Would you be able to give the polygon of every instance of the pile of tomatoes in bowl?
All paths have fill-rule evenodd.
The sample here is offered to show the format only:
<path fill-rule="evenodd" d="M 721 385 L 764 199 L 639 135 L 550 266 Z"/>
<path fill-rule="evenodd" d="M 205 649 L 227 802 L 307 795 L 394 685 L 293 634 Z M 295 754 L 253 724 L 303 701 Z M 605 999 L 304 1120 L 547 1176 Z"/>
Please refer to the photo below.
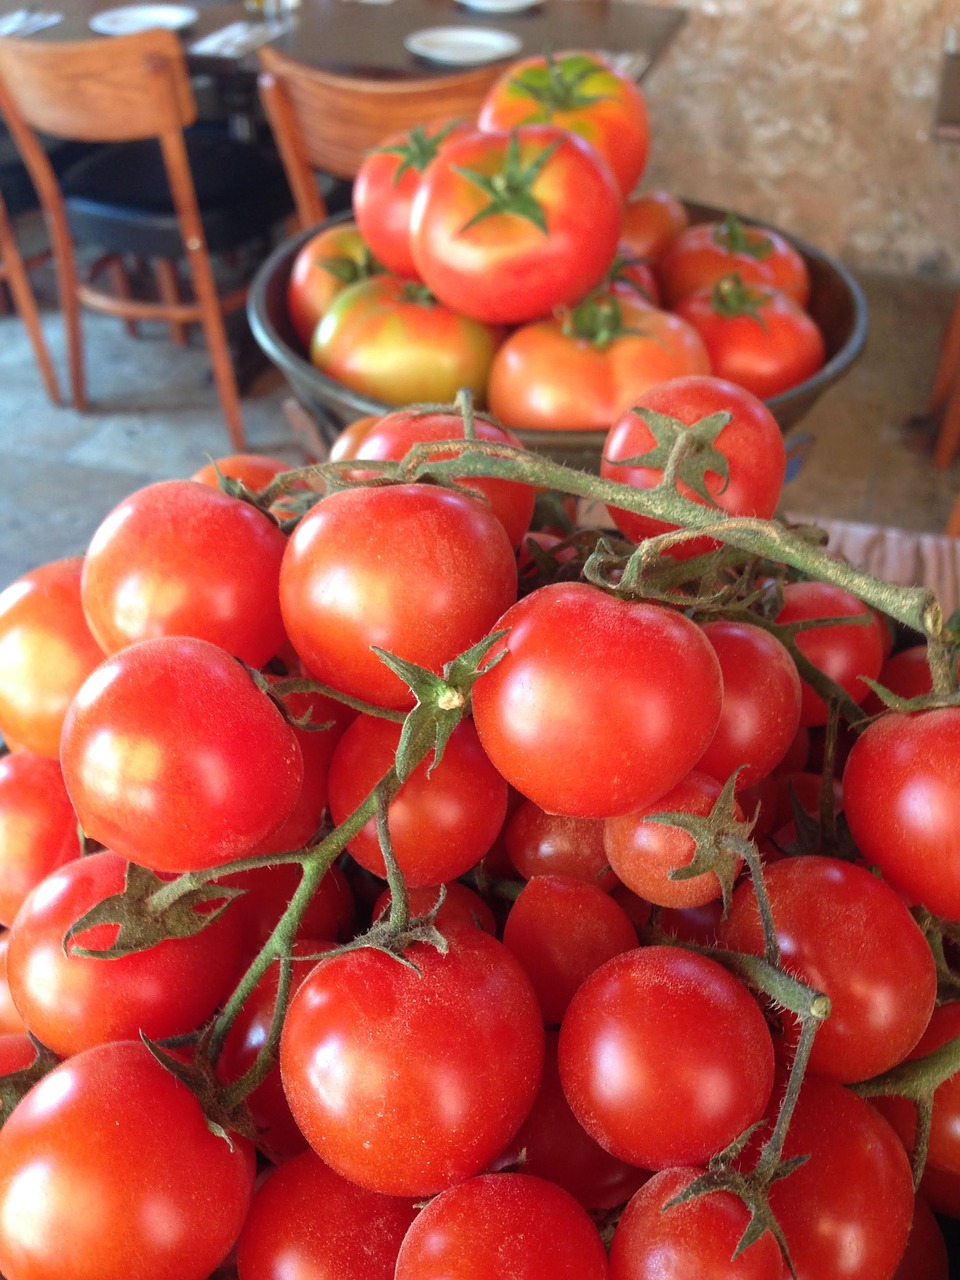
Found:
<path fill-rule="evenodd" d="M 448 401 L 464 386 L 508 428 L 541 433 L 602 432 L 632 398 L 666 377 L 711 373 L 730 379 L 768 401 L 815 379 L 831 356 L 821 325 L 810 313 L 810 262 L 797 243 L 773 228 L 748 224 L 731 212 L 692 220 L 692 208 L 670 193 L 640 189 L 650 141 L 647 111 L 640 88 L 597 55 L 569 54 L 516 63 L 492 86 L 475 120 L 433 123 L 387 139 L 363 162 L 353 189 L 352 215 L 303 238 L 290 266 L 285 298 L 298 349 L 327 379 L 378 405 Z"/>
<path fill-rule="evenodd" d="M 248 454 L 136 490 L 104 517 L 83 556 L 41 565 L 0 591 L 0 948 L 0 1271 L 6 1280 L 288 1280 L 660 1280 L 698 1275 L 734 1280 L 946 1280 L 949 1223 L 960 1215 L 960 970 L 960 710 L 957 633 L 928 591 L 889 585 L 827 555 L 815 532 L 777 520 L 785 448 L 777 423 L 759 398 L 725 380 L 697 374 L 652 387 L 609 427 L 604 475 L 589 475 L 535 454 L 461 398 L 447 409 L 399 408 L 349 436 L 332 461 L 298 470 Z M 576 503 L 605 504 L 615 523 L 597 530 L 576 519 Z"/>

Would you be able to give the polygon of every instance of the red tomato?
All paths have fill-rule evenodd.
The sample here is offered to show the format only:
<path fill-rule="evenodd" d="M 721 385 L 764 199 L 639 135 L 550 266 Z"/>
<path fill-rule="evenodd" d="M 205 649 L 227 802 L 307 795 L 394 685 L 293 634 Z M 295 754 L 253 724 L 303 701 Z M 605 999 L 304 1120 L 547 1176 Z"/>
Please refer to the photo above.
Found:
<path fill-rule="evenodd" d="M 916 1196 L 913 1220 L 905 1251 L 892 1280 L 949 1280 L 950 1262 L 942 1230 L 931 1208 L 922 1196 Z"/>
<path fill-rule="evenodd" d="M 950 920 L 960 920 L 960 708 L 952 707 L 910 715 L 890 713 L 872 723 L 855 743 L 844 768 L 843 785 L 846 817 L 854 840 L 867 862 L 878 867 L 886 879 L 911 902 L 918 902 Z"/>
<path fill-rule="evenodd" d="M 667 1203 L 703 1173 L 699 1168 L 678 1168 L 662 1171 L 651 1178 L 635 1194 L 620 1216 L 611 1247 L 611 1280 L 660 1280 L 664 1277 L 708 1277 L 712 1280 L 782 1280 L 786 1274 L 780 1248 L 774 1236 L 767 1230 L 735 1260 L 734 1256 L 750 1221 L 749 1210 L 738 1196 L 723 1190 L 669 1207 Z"/>
<path fill-rule="evenodd" d="M 390 405 L 452 402 L 460 388 L 469 388 L 478 406 L 483 404 L 490 366 L 501 335 L 495 329 L 439 300 L 423 287 L 387 274 L 350 285 L 333 301 L 318 324 L 310 348 L 310 360 L 323 373 L 355 391 Z"/>
<path fill-rule="evenodd" d="M 696 331 L 679 317 L 649 306 L 646 301 L 618 293 L 609 292 L 590 297 L 566 316 L 562 313 L 517 328 L 500 347 L 489 370 L 488 399 L 491 412 L 508 427 L 536 430 L 604 430 L 642 394 L 659 383 L 682 376 L 710 373 L 709 357 Z"/>
<path fill-rule="evenodd" d="M 419 412 L 401 409 L 378 420 L 366 432 L 352 456 L 361 459 L 382 459 L 401 460 L 416 443 L 464 439 L 464 419 L 457 413 L 435 412 Z M 471 479 L 462 482 L 464 488 L 485 498 L 504 526 L 513 546 L 517 548 L 527 533 L 533 516 L 536 495 L 533 486 L 492 478 Z M 514 447 L 522 447 L 518 439 L 503 427 L 478 416 L 473 422 L 477 439 L 484 442 L 506 443 Z M 437 452 L 433 457 L 440 459 L 455 456 L 452 452 Z"/>
<path fill-rule="evenodd" d="M 494 936 L 497 932 L 494 914 L 488 903 L 478 894 L 461 882 L 454 880 L 443 884 L 443 899 L 434 917 L 435 922 L 442 932 L 446 924 L 456 921 L 477 927 Z M 411 918 L 422 917 L 434 911 L 440 899 L 441 886 L 429 886 L 408 891 L 408 902 Z M 390 888 L 384 890 L 374 904 L 372 914 L 374 921 L 390 911 L 392 903 Z"/>
<path fill-rule="evenodd" d="M 244 890 L 242 895 L 233 901 L 229 912 L 239 917 L 241 925 L 243 963 L 249 963 L 256 956 L 275 928 L 293 896 L 301 877 L 300 864 L 291 863 L 257 868 L 218 877 L 217 883 Z M 356 906 L 347 877 L 335 863 L 323 876 L 301 918 L 296 938 L 347 941 L 351 936 Z"/>
<path fill-rule="evenodd" d="M 697 329 L 709 353 L 713 373 L 748 389 L 763 400 L 790 390 L 814 375 L 825 364 L 826 348 L 823 334 L 813 319 L 792 296 L 770 286 L 747 286 L 736 273 L 679 300 L 675 311 Z"/>
<path fill-rule="evenodd" d="M 818 1030 L 810 1056 L 811 1071 L 842 1082 L 865 1080 L 897 1065 L 917 1043 L 930 1020 L 937 994 L 936 965 L 926 938 L 897 894 L 865 868 L 829 857 L 807 856 L 786 859 L 766 866 L 764 876 L 783 961 L 789 971 L 831 999 L 831 1014 Z M 744 882 L 735 890 L 729 916 L 718 928 L 721 945 L 746 953 L 764 954 L 763 934 L 752 882 Z M 791 1036 L 797 1029 L 793 1016 L 782 1014 Z"/>
<path fill-rule="evenodd" d="M 667 246 L 689 223 L 689 216 L 684 203 L 671 193 L 660 188 L 638 193 L 625 204 L 621 238 L 633 253 L 642 259 L 655 260 L 660 256 Z"/>
<path fill-rule="evenodd" d="M 489 91 L 478 116 L 478 126 L 485 131 L 507 131 L 519 125 L 547 123 L 576 133 L 592 145 L 607 163 L 624 198 L 630 194 L 641 177 L 648 157 L 650 128 L 645 98 L 636 82 L 595 53 L 572 52 L 553 56 L 535 56 L 513 63 Z"/>
<path fill-rule="evenodd" d="M 666 305 L 674 307 L 686 296 L 713 284 L 722 277 L 737 271 L 745 283 L 770 285 L 792 295 L 801 306 L 806 306 L 810 292 L 810 275 L 806 262 L 798 250 L 782 234 L 767 227 L 745 224 L 734 214 L 728 214 L 724 220 L 701 223 L 687 228 L 674 237 L 659 258 L 657 265 Z"/>
<path fill-rule="evenodd" d="M 10 925 L 29 891 L 49 873 L 80 853 L 76 816 L 66 791 L 58 761 L 27 751 L 19 751 L 0 758 L 0 924 Z"/>
<path fill-rule="evenodd" d="M 625 885 L 642 898 L 661 906 L 678 907 L 700 906 L 721 896 L 721 884 L 715 872 L 709 871 L 687 878 L 671 878 L 670 871 L 687 867 L 694 857 L 696 846 L 693 837 L 678 827 L 647 819 L 658 814 L 677 812 L 705 816 L 711 812 L 721 792 L 720 784 L 704 773 L 694 770 L 651 806 L 645 806 L 631 813 L 606 819 L 604 826 L 604 845 L 611 868 Z M 742 820 L 741 808 L 736 804 L 735 815 Z"/>
<path fill-rule="evenodd" d="M 849 618 L 857 621 L 835 625 L 810 627 L 796 633 L 796 644 L 805 657 L 837 684 L 858 703 L 868 695 L 869 687 L 863 678 L 877 679 L 883 662 L 882 634 L 878 620 L 868 606 L 838 586 L 820 581 L 788 582 L 783 590 L 783 605 L 775 620 L 779 625 L 828 618 Z M 812 726 L 826 724 L 827 706 L 823 699 L 804 680 L 801 707 L 801 724 Z"/>
<path fill-rule="evenodd" d="M 886 657 L 877 678 L 878 683 L 901 698 L 910 699 L 930 693 L 932 689 L 932 679 L 926 643 L 912 646 Z M 871 690 L 861 704 L 866 715 L 875 715 L 888 709 L 885 703 Z"/>
<path fill-rule="evenodd" d="M 237 1246 L 238 1280 L 292 1280 L 293 1276 L 326 1280 L 393 1280 L 397 1256 L 405 1233 L 418 1213 L 413 1200 L 380 1195 L 352 1184 L 329 1168 L 310 1150 L 272 1171 L 258 1188 Z"/>
<path fill-rule="evenodd" d="M 373 259 L 369 248 L 356 225 L 350 222 L 343 223 L 322 229 L 306 240 L 294 258 L 287 288 L 287 307 L 292 326 L 304 350 L 308 350 L 317 324 L 336 296 L 351 284 L 367 279 L 382 270 Z"/>
<path fill-rule="evenodd" d="M 410 233 L 412 204 L 425 169 L 447 144 L 473 131 L 473 126 L 465 121 L 450 120 L 431 122 L 387 137 L 364 157 L 354 179 L 352 197 L 354 217 L 364 240 L 378 260 L 391 272 L 405 279 L 418 279 L 418 273 L 411 254 Z"/>
<path fill-rule="evenodd" d="M 609 1273 L 605 1248 L 596 1227 L 584 1208 L 569 1193 L 543 1179 L 520 1173 L 496 1173 L 473 1178 L 440 1194 L 423 1209 L 406 1234 L 398 1259 L 394 1280 L 608 1280 Z"/>
<path fill-rule="evenodd" d="M 683 777 L 696 762 L 716 728 L 722 696 L 717 658 L 699 628 L 679 613 L 655 605 L 622 601 L 586 584 L 557 584 L 536 590 L 512 607 L 496 625 L 509 633 L 491 652 L 505 654 L 473 687 L 472 704 L 477 731 L 488 756 L 511 785 L 548 812 L 595 818 L 629 812 L 658 798 Z"/>
<path fill-rule="evenodd" d="M 107 960 L 77 955 L 76 948 L 106 949 L 117 939 L 118 925 L 96 925 L 75 934 L 69 942 L 64 937 L 72 924 L 106 898 L 123 892 L 128 863 L 115 853 L 104 851 L 70 861 L 46 877 L 25 899 L 10 931 L 6 973 L 14 1001 L 30 1031 L 62 1058 L 106 1041 L 136 1038 L 141 1033 L 156 1041 L 197 1030 L 233 988 L 240 954 L 240 921 L 227 910 L 195 936 L 171 937 L 149 948 Z"/>
<path fill-rule="evenodd" d="M 516 559 L 503 526 L 488 506 L 469 495 L 426 485 L 400 485 L 339 491 L 324 499 L 303 518 L 291 537 L 281 571 L 280 600 L 287 631 L 306 668 L 317 679 L 351 695 L 382 706 L 404 708 L 413 705 L 410 691 L 370 648 L 373 644 L 440 674 L 442 667 L 485 635 L 517 595 Z"/>
<path fill-rule="evenodd" d="M 253 453 L 238 453 L 220 457 L 208 463 L 193 473 L 190 479 L 213 488 L 220 488 L 219 476 L 240 480 L 253 493 L 265 489 L 276 477 L 290 469 L 291 464 L 281 460 Z"/>
<path fill-rule="evenodd" d="M 300 794 L 304 769 L 297 738 L 272 701 L 256 687 L 241 665 L 222 649 L 201 639 L 174 636 L 142 641 L 117 652 L 93 673 L 78 692 L 63 727 L 61 761 L 65 784 L 84 832 L 126 858 L 158 871 L 194 870 L 221 865 L 252 850 L 283 823 Z"/>
<path fill-rule="evenodd" d="M 646 946 L 613 958 L 589 976 L 571 1000 L 560 1030 L 558 1065 L 566 1097 L 578 1121 L 603 1147 L 621 1159 L 647 1169 L 662 1169 L 680 1163 L 705 1163 L 763 1115 L 774 1083 L 774 1054 L 770 1034 L 757 1002 L 740 982 L 712 958 L 668 946 Z"/>
<path fill-rule="evenodd" d="M 388 806 L 388 825 L 394 856 L 408 884 L 420 888 L 457 878 L 476 865 L 497 838 L 507 810 L 507 784 L 485 755 L 472 722 L 466 718 L 453 730 L 438 764 L 431 754 L 410 774 Z M 347 730 L 334 753 L 330 776 L 330 808 L 334 824 L 341 824 L 364 800 L 393 765 L 403 726 L 392 721 L 362 714 Z M 347 846 L 354 859 L 377 876 L 387 876 L 378 839 L 375 818 L 371 818 Z"/>
<path fill-rule="evenodd" d="M 356 949 L 321 960 L 296 993 L 286 1015 L 280 1050 L 282 1079 L 292 1113 L 311 1146 L 331 1167 L 358 1184 L 390 1195 L 429 1196 L 482 1170 L 506 1145 L 533 1104 L 543 1067 L 543 1032 L 537 1000 L 522 968 L 504 945 L 473 926 L 448 925 L 446 954 L 426 942 L 407 947 L 404 964 L 385 952 L 371 948 Z"/>
<path fill-rule="evenodd" d="M 105 656 L 91 633 L 80 602 L 81 557 L 53 561 L 27 573 L 0 592 L 0 733 L 8 743 L 57 759 L 62 725 L 69 704 L 85 679 Z"/>
<path fill-rule="evenodd" d="M 616 886 L 616 878 L 608 865 L 603 839 L 603 820 L 593 818 L 579 818 L 549 814 L 531 801 L 524 800 L 509 818 L 504 829 L 505 846 L 510 861 L 523 878 L 528 880 L 537 875 L 559 875 L 577 877 L 609 892 Z"/>
<path fill-rule="evenodd" d="M 779 503 L 785 476 L 786 456 L 781 429 L 767 407 L 750 393 L 720 378 L 685 376 L 648 389 L 610 428 L 603 450 L 600 476 L 644 490 L 657 486 L 663 478 L 662 466 L 643 467 L 634 461 L 655 448 L 658 440 L 650 426 L 658 421 L 653 415 L 663 415 L 675 421 L 678 432 L 695 426 L 712 415 L 729 414 L 729 420 L 690 452 L 688 465 L 690 479 L 705 486 L 717 508 L 718 521 L 728 515 L 771 518 Z M 624 534 L 636 542 L 677 527 L 665 522 L 610 506 L 610 514 Z M 695 538 L 672 549 L 671 554 L 683 558 L 711 550 L 716 544 L 709 538 Z M 684 479 L 684 467 L 678 474 L 677 493 L 706 506 L 705 500 Z M 717 465 L 716 450 L 724 457 L 728 475 L 713 468 Z"/>
<path fill-rule="evenodd" d="M 608 167 L 595 150 L 579 136 L 552 125 L 523 125 L 510 132 L 475 133 L 448 146 L 424 174 L 413 205 L 411 243 L 414 260 L 425 283 L 448 307 L 489 324 L 517 324 L 548 314 L 555 305 L 573 303 L 599 283 L 614 258 L 621 224 L 621 196 Z"/>
<path fill-rule="evenodd" d="M 113 1042 L 78 1053 L 50 1072 L 22 1099 L 0 1132 L 0 1269 L 11 1280 L 125 1280 L 149 1276 L 153 1280 L 205 1280 L 227 1255 L 242 1228 L 252 1195 L 255 1167 L 252 1145 L 234 1134 L 229 1142 L 211 1132 L 197 1098 L 153 1057 L 140 1040 Z"/>
<path fill-rule="evenodd" d="M 629 917 L 610 895 L 578 878 L 556 875 L 538 875 L 527 882 L 510 909 L 503 932 L 503 943 L 514 953 L 531 979 L 547 1026 L 558 1025 L 575 991 L 603 962 L 637 946 L 637 935 Z"/>
<path fill-rule="evenodd" d="M 719 658 L 723 682 L 723 699 L 719 727 L 696 768 L 724 782 L 739 768 L 737 790 L 757 783 L 781 763 L 796 738 L 800 723 L 801 685 L 794 662 L 781 641 L 759 627 L 732 620 L 704 623 L 703 630 Z"/>
<path fill-rule="evenodd" d="M 7 978 L 7 955 L 9 943 L 9 932 L 2 932 L 0 936 L 0 1034 L 26 1034 L 26 1026 L 12 999 Z"/>
<path fill-rule="evenodd" d="M 108 654 L 140 640 L 166 635 L 193 636 L 214 643 L 255 668 L 264 665 L 280 650 L 285 640 L 277 596 L 280 567 L 287 538 L 270 518 L 250 504 L 191 480 L 168 480 L 151 484 L 132 493 L 108 514 L 92 537 L 82 570 L 82 604 L 90 629 Z"/>

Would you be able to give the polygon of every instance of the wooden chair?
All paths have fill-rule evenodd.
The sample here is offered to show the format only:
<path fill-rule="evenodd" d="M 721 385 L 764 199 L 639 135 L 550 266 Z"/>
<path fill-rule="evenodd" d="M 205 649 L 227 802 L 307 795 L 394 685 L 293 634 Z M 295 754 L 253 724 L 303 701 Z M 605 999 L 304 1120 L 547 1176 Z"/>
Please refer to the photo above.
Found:
<path fill-rule="evenodd" d="M 503 72 L 502 63 L 451 73 L 446 76 L 390 80 L 338 75 L 308 66 L 267 45 L 259 49 L 259 93 L 291 186 L 301 230 L 312 226 L 327 217 L 327 208 L 314 176 L 320 171 L 342 179 L 353 179 L 365 155 L 391 134 L 402 132 L 417 125 L 454 117 L 475 115 L 487 90 Z"/>
<path fill-rule="evenodd" d="M 947 468 L 960 450 L 960 299 L 958 299 L 949 320 L 941 348 L 940 358 L 928 405 L 928 413 L 932 416 L 942 412 L 942 417 L 935 441 L 933 460 L 936 467 Z"/>
<path fill-rule="evenodd" d="M 80 314 L 82 306 L 118 317 L 129 327 L 141 320 L 161 320 L 182 336 L 181 326 L 199 323 L 211 358 L 213 376 L 232 443 L 238 450 L 246 445 L 238 391 L 224 317 L 245 305 L 245 285 L 219 293 L 210 254 L 231 252 L 266 236 L 291 209 L 292 199 L 279 162 L 222 134 L 215 138 L 183 132 L 196 120 L 196 106 L 180 42 L 173 32 L 157 29 L 122 37 L 69 43 L 0 39 L 0 108 L 30 173 L 46 217 L 55 260 L 68 347 L 71 391 L 77 408 L 87 408 Z M 54 137 L 109 144 L 57 177 L 38 138 L 38 132 Z M 159 297 L 135 297 L 118 265 L 127 256 L 154 263 Z M 75 245 L 93 245 L 101 255 L 83 280 L 78 274 Z M 182 299 L 173 263 L 186 260 L 190 296 Z"/>
<path fill-rule="evenodd" d="M 54 404 L 61 404 L 61 394 L 53 363 L 43 330 L 38 306 L 29 280 L 28 263 L 23 257 L 19 246 L 14 225 L 5 202 L 0 194 L 0 281 L 9 289 L 14 307 L 26 330 L 46 392 Z"/>

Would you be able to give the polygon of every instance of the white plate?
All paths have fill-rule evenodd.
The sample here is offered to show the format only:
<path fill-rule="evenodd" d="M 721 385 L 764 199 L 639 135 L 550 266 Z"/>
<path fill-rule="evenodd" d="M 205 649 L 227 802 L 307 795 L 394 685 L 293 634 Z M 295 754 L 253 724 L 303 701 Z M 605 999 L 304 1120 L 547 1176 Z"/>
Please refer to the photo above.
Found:
<path fill-rule="evenodd" d="M 165 4 L 143 4 L 129 6 L 103 11 L 90 18 L 89 25 L 95 32 L 104 35 L 123 35 L 158 28 L 180 30 L 190 26 L 197 21 L 198 13 L 194 8 L 185 5 Z"/>
<path fill-rule="evenodd" d="M 436 27 L 424 29 L 410 34 L 404 40 L 405 47 L 412 53 L 432 61 L 458 65 L 474 65 L 498 60 L 518 52 L 522 46 L 520 38 L 510 32 L 491 28 L 453 27 Z"/>
<path fill-rule="evenodd" d="M 468 8 L 479 12 L 507 14 L 526 10 L 535 7 L 544 1 L 542 0 L 458 0 L 461 4 Z"/>

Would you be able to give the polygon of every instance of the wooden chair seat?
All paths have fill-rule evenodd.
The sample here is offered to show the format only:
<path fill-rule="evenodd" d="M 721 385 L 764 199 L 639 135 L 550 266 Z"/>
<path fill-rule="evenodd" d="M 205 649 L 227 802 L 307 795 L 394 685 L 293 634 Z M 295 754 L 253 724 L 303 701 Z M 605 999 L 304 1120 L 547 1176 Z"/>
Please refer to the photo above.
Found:
<path fill-rule="evenodd" d="M 219 291 L 210 252 L 229 252 L 266 237 L 293 205 L 281 164 L 264 159 L 254 148 L 221 135 L 209 139 L 184 133 L 196 121 L 197 109 L 180 42 L 173 32 L 158 29 L 121 37 L 69 43 L 0 40 L 0 108 L 29 171 L 49 226 L 68 344 L 72 397 L 80 410 L 87 405 L 80 316 L 81 306 L 115 315 L 132 327 L 139 320 L 164 320 L 177 340 L 185 340 L 185 325 L 198 323 L 203 331 L 230 439 L 238 450 L 246 445 L 237 385 L 224 322 L 225 314 L 244 306 L 245 286 Z M 58 177 L 39 139 L 39 135 L 112 145 L 82 160 Z M 122 265 L 126 254 L 153 261 L 157 296 L 137 296 Z M 94 247 L 102 253 L 90 278 L 80 280 L 75 253 L 77 244 Z M 176 262 L 184 261 L 188 296 L 182 298 Z"/>
<path fill-rule="evenodd" d="M 475 115 L 489 87 L 503 72 L 502 63 L 450 73 L 441 77 L 388 79 L 342 76 L 303 64 L 269 45 L 259 49 L 259 93 L 295 197 L 297 217 L 302 230 L 314 225 L 328 215 L 327 205 L 317 186 L 316 173 L 352 180 L 366 154 L 389 136 L 434 121 Z"/>

